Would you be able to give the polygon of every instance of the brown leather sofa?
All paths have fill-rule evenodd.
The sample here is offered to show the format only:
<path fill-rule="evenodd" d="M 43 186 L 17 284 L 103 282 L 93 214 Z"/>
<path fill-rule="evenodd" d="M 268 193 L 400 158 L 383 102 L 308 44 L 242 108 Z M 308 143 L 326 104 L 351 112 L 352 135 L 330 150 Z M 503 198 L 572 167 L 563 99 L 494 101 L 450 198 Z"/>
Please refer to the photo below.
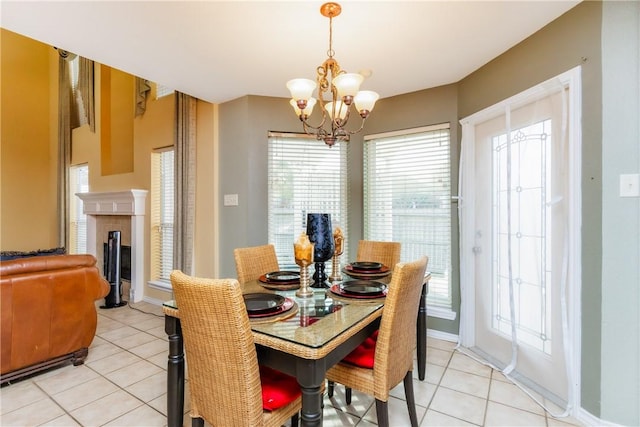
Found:
<path fill-rule="evenodd" d="M 95 335 L 97 323 L 96 301 L 106 296 L 110 288 L 108 282 L 101 277 L 96 265 L 96 259 L 91 255 L 57 255 L 14 259 L 0 262 L 0 277 L 1 339 L 0 343 L 1 363 L 1 384 L 70 361 L 75 365 L 83 364 L 88 353 L 88 349 Z"/>

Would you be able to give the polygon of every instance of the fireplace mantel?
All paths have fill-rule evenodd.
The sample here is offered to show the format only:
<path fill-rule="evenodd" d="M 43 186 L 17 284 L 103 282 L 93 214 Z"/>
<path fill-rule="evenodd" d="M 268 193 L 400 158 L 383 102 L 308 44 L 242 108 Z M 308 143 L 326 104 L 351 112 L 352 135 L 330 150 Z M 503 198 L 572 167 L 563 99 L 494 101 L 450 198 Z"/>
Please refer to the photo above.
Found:
<path fill-rule="evenodd" d="M 83 200 L 83 210 L 86 215 L 145 215 L 145 203 L 148 190 L 132 189 L 131 190 L 108 192 L 99 192 L 77 193 L 77 196 Z"/>
<path fill-rule="evenodd" d="M 122 191 L 75 193 L 83 202 L 83 211 L 87 218 L 87 251 L 95 256 L 98 252 L 97 246 L 103 244 L 105 236 L 97 236 L 96 222 L 98 217 L 114 215 L 130 217 L 131 233 L 131 281 L 130 302 L 140 302 L 143 298 L 144 288 L 145 232 L 145 217 L 147 190 L 132 189 Z"/>

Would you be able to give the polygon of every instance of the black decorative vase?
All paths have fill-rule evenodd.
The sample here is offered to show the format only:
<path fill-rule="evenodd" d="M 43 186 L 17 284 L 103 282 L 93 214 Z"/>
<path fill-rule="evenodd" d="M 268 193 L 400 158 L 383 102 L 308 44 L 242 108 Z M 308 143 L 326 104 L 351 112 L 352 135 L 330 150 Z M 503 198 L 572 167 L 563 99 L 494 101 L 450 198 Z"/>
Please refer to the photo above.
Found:
<path fill-rule="evenodd" d="M 331 259 L 334 253 L 334 241 L 330 214 L 310 213 L 307 216 L 307 234 L 310 241 L 314 243 L 314 255 L 315 271 L 313 277 L 313 283 L 311 286 L 315 288 L 321 288 L 328 287 L 327 276 L 325 273 L 325 262 Z"/>

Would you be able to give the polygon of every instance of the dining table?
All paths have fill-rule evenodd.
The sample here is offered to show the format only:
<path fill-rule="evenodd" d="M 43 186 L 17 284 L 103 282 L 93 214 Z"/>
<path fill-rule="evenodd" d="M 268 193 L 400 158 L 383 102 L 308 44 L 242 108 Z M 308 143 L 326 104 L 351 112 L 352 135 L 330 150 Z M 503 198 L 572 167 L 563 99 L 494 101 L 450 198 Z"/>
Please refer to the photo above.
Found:
<path fill-rule="evenodd" d="M 295 290 L 278 290 L 264 288 L 264 284 L 258 280 L 242 284 L 243 294 L 275 293 L 296 302 L 289 315 L 284 315 L 275 321 L 265 321 L 260 318 L 250 320 L 259 363 L 296 377 L 303 396 L 299 423 L 304 427 L 322 427 L 322 400 L 326 371 L 341 360 L 378 329 L 384 306 L 384 298 L 360 300 L 339 297 L 327 289 L 313 288 L 313 297 L 301 298 L 295 297 Z M 179 308 L 174 300 L 163 302 L 163 311 L 165 315 L 165 331 L 168 337 L 169 349 L 167 372 L 167 418 L 169 427 L 182 426 L 184 409 L 185 361 L 183 340 L 180 322 Z M 429 274 L 423 286 L 417 322 L 417 352 L 419 379 L 423 380 L 426 363 L 426 297 Z"/>

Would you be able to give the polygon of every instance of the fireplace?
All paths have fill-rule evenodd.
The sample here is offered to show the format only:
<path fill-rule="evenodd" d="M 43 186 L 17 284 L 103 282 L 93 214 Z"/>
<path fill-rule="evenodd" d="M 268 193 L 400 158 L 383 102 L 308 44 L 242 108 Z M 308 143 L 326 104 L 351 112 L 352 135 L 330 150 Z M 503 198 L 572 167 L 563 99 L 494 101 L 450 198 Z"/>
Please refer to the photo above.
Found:
<path fill-rule="evenodd" d="M 75 194 L 83 201 L 83 210 L 87 217 L 87 252 L 93 255 L 99 260 L 98 265 L 104 276 L 104 267 L 102 261 L 105 255 L 104 250 L 104 245 L 107 241 L 109 230 L 121 230 L 121 244 L 130 249 L 129 281 L 123 280 L 123 289 L 129 291 L 125 293 L 127 299 L 131 302 L 141 302 L 144 295 L 144 270 L 145 248 L 144 239 L 146 190 L 133 189 L 124 191 L 110 192 L 101 192 L 79 193 Z"/>

